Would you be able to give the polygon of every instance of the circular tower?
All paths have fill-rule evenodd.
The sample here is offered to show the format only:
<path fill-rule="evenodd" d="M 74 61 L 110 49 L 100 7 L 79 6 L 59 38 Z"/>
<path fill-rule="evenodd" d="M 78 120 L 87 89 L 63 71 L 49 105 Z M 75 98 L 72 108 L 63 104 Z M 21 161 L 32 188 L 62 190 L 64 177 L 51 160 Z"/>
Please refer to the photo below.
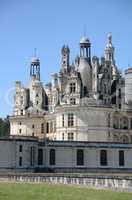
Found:
<path fill-rule="evenodd" d="M 30 72 L 30 76 L 38 80 L 40 80 L 40 62 L 39 58 L 35 57 L 33 57 L 31 61 Z"/>
<path fill-rule="evenodd" d="M 91 44 L 88 38 L 84 37 L 82 37 L 80 41 L 80 58 L 79 63 L 78 70 L 80 73 L 81 78 L 82 82 L 82 94 L 83 96 L 87 96 L 91 93 L 92 89 L 92 74 L 91 57 Z"/>
<path fill-rule="evenodd" d="M 125 70 L 125 103 L 127 103 L 132 102 L 132 68 L 127 68 L 129 69 Z"/>

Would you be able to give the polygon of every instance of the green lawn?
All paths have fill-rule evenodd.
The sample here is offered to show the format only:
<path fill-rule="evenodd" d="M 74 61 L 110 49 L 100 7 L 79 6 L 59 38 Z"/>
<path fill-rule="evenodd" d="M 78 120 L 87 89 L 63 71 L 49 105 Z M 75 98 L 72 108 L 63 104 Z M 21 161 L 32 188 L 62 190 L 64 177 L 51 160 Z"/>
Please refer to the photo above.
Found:
<path fill-rule="evenodd" d="M 84 188 L 65 186 L 56 185 L 40 184 L 30 184 L 10 183 L 0 183 L 0 200 L 132 200 L 132 193 L 122 193 L 109 191 L 103 190 L 97 190 Z"/>

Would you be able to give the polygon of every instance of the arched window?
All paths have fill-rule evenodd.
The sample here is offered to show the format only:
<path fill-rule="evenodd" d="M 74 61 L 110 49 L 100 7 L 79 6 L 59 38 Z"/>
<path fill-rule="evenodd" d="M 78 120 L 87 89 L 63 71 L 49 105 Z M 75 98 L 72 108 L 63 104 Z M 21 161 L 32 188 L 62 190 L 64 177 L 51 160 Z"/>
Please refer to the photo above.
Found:
<path fill-rule="evenodd" d="M 105 150 L 101 150 L 100 153 L 100 165 L 102 166 L 106 166 L 107 164 L 107 151 Z"/>
<path fill-rule="evenodd" d="M 124 135 L 122 137 L 121 135 L 120 141 L 123 143 L 129 143 L 129 139 L 128 136 Z"/>
<path fill-rule="evenodd" d="M 83 165 L 84 165 L 84 150 L 82 149 L 77 149 L 77 165 L 80 165 L 78 166 Z"/>
<path fill-rule="evenodd" d="M 49 161 L 50 165 L 55 165 L 56 161 L 56 154 L 55 149 L 50 149 L 50 157 L 49 155 L 50 160 Z"/>

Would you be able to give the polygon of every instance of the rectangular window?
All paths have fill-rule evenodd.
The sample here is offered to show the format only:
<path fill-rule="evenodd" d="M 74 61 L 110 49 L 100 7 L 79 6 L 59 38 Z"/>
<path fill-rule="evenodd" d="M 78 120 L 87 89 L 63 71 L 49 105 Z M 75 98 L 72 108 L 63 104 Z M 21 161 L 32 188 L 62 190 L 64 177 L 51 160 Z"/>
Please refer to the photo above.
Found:
<path fill-rule="evenodd" d="M 43 135 L 44 131 L 44 123 L 42 123 L 41 126 L 41 132 Z"/>
<path fill-rule="evenodd" d="M 75 93 L 76 89 L 76 83 L 70 83 L 70 93 Z"/>
<path fill-rule="evenodd" d="M 131 141 L 132 144 L 132 135 L 130 135 Z"/>
<path fill-rule="evenodd" d="M 69 141 L 73 141 L 74 139 L 74 133 L 68 133 L 68 139 Z"/>
<path fill-rule="evenodd" d="M 20 101 L 22 106 L 24 102 L 23 100 L 23 97 L 22 95 Z"/>
<path fill-rule="evenodd" d="M 119 109 L 121 109 L 121 104 L 119 104 Z"/>
<path fill-rule="evenodd" d="M 119 166 L 124 166 L 125 162 L 124 161 L 124 151 L 120 150 L 119 153 Z"/>
<path fill-rule="evenodd" d="M 130 120 L 130 127 L 132 130 L 132 117 Z"/>
<path fill-rule="evenodd" d="M 64 137 L 64 133 L 62 133 L 62 140 L 66 139 Z"/>
<path fill-rule="evenodd" d="M 23 115 L 23 110 L 21 110 L 21 115 Z"/>
<path fill-rule="evenodd" d="M 53 122 L 51 120 L 50 125 L 50 133 L 53 133 Z"/>
<path fill-rule="evenodd" d="M 62 114 L 62 127 L 64 127 L 64 114 Z"/>
<path fill-rule="evenodd" d="M 43 149 L 38 149 L 38 165 L 43 165 Z"/>
<path fill-rule="evenodd" d="M 34 166 L 34 161 L 35 157 L 34 159 L 35 155 L 35 150 L 34 146 L 31 146 L 30 151 L 30 165 L 33 166 Z"/>
<path fill-rule="evenodd" d="M 19 145 L 19 152 L 22 152 L 23 150 L 23 146 L 21 145 Z"/>
<path fill-rule="evenodd" d="M 118 96 L 121 100 L 121 89 L 119 89 L 118 92 Z"/>
<path fill-rule="evenodd" d="M 102 166 L 106 166 L 107 164 L 107 151 L 105 150 L 101 150 L 100 153 L 100 165 Z"/>
<path fill-rule="evenodd" d="M 49 123 L 47 121 L 46 126 L 46 133 L 49 133 Z"/>
<path fill-rule="evenodd" d="M 70 104 L 75 105 L 76 103 L 76 99 L 75 98 L 71 98 L 70 100 Z"/>
<path fill-rule="evenodd" d="M 22 166 L 22 157 L 20 155 L 19 160 L 19 166 Z"/>
<path fill-rule="evenodd" d="M 19 129 L 19 133 L 21 133 L 21 129 Z"/>
<path fill-rule="evenodd" d="M 56 132 L 56 122 L 54 120 L 54 132 Z"/>
<path fill-rule="evenodd" d="M 49 155 L 50 161 L 49 159 L 50 165 L 55 165 L 56 161 L 56 156 L 55 149 L 50 149 L 50 157 Z"/>
<path fill-rule="evenodd" d="M 68 116 L 68 127 L 74 126 L 74 117 L 73 113 L 69 113 Z"/>
<path fill-rule="evenodd" d="M 80 149 L 78 149 L 77 152 L 77 165 L 79 166 L 84 165 L 84 150 Z"/>

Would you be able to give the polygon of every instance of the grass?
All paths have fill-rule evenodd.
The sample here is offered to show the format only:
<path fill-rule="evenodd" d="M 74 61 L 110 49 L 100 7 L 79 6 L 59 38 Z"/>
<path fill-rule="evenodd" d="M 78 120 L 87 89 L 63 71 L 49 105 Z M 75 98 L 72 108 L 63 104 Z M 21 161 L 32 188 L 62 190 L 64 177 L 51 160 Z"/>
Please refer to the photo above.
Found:
<path fill-rule="evenodd" d="M 99 190 L 83 188 L 56 185 L 40 184 L 33 184 L 7 183 L 0 183 L 0 200 L 130 200 L 132 199 L 132 195 L 131 193 L 121 192 L 116 192 L 104 190 Z"/>

